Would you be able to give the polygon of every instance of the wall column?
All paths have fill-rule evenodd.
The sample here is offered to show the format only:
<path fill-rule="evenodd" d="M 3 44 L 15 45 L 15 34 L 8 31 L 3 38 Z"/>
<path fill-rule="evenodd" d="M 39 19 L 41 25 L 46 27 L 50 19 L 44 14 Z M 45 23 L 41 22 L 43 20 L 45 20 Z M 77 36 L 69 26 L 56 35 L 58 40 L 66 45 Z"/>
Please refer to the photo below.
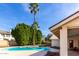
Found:
<path fill-rule="evenodd" d="M 62 27 L 64 28 L 60 29 L 60 56 L 67 56 L 68 54 L 68 43 L 67 45 L 68 41 L 67 32 L 67 27 Z"/>

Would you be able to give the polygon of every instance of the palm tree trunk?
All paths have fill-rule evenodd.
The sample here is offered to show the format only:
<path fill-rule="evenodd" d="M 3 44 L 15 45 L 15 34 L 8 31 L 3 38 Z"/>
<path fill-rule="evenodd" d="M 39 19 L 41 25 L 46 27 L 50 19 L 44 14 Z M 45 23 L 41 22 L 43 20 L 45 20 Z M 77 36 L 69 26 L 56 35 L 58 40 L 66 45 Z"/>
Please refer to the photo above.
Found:
<path fill-rule="evenodd" d="M 33 45 L 35 45 L 35 30 L 34 28 L 33 35 Z M 35 21 L 35 13 L 34 15 L 34 23 Z"/>
<path fill-rule="evenodd" d="M 35 45 L 35 29 L 33 32 L 33 45 Z"/>
<path fill-rule="evenodd" d="M 35 13 L 34 16 L 34 23 L 36 19 L 35 18 Z"/>

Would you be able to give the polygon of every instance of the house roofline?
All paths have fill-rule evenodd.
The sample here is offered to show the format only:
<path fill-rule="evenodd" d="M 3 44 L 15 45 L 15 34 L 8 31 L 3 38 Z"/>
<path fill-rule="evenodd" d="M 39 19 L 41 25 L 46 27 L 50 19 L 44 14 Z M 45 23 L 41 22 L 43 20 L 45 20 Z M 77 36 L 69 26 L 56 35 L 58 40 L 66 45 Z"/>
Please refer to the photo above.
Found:
<path fill-rule="evenodd" d="M 2 30 L 0 30 L 0 34 L 12 34 L 10 32 Z"/>
<path fill-rule="evenodd" d="M 61 23 L 69 18 L 74 15 L 78 13 L 79 13 L 79 11 L 76 12 L 65 18 L 59 22 L 54 25 L 48 28 L 50 29 Z"/>

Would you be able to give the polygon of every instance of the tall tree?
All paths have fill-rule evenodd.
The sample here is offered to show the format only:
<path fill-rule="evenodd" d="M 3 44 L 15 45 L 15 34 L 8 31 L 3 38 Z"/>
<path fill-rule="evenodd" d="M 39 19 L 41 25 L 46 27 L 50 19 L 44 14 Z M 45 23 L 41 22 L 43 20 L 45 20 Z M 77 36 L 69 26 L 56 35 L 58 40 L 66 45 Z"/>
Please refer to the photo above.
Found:
<path fill-rule="evenodd" d="M 29 5 L 31 6 L 29 7 L 30 11 L 34 16 L 34 22 L 36 19 L 36 14 L 39 10 L 38 5 L 39 7 L 38 3 L 30 3 Z"/>
<path fill-rule="evenodd" d="M 33 31 L 33 45 L 35 45 L 36 35 L 36 31 L 38 28 L 38 23 L 36 21 L 36 15 L 39 10 L 38 5 L 38 3 L 30 3 L 29 5 L 31 6 L 29 7 L 30 11 L 34 16 L 34 21 L 32 25 Z"/>
<path fill-rule="evenodd" d="M 37 42 L 35 43 L 40 44 L 41 44 L 42 40 L 42 32 L 39 30 L 37 30 Z"/>

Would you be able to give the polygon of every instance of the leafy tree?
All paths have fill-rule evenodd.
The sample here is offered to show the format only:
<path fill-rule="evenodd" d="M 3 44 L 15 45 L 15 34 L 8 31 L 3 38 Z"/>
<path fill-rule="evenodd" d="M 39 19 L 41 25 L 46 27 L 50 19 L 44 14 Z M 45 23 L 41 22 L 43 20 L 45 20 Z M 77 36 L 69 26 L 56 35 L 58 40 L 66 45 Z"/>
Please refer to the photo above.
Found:
<path fill-rule="evenodd" d="M 17 24 L 15 28 L 11 30 L 13 31 L 11 32 L 13 36 L 14 38 L 15 36 L 15 39 L 18 45 L 27 45 L 29 42 L 30 35 L 29 37 L 30 31 L 30 26 L 27 25 L 23 23 L 21 24 Z"/>
<path fill-rule="evenodd" d="M 40 44 L 41 43 L 42 33 L 39 29 L 38 22 L 36 20 L 36 15 L 39 10 L 38 5 L 38 3 L 30 3 L 29 6 L 30 4 L 29 10 L 30 8 L 30 12 L 33 14 L 34 18 L 34 21 L 32 25 L 30 26 L 23 23 L 21 24 L 17 24 L 15 28 L 11 30 L 13 31 L 11 32 L 13 36 L 14 38 L 15 36 L 16 41 L 18 44 L 19 45 L 24 45 L 31 44 L 35 45 L 36 44 Z"/>
<path fill-rule="evenodd" d="M 34 28 L 30 27 L 30 31 L 29 40 L 29 44 L 32 45 L 33 43 L 33 38 L 32 40 L 33 36 L 33 29 Z"/>

